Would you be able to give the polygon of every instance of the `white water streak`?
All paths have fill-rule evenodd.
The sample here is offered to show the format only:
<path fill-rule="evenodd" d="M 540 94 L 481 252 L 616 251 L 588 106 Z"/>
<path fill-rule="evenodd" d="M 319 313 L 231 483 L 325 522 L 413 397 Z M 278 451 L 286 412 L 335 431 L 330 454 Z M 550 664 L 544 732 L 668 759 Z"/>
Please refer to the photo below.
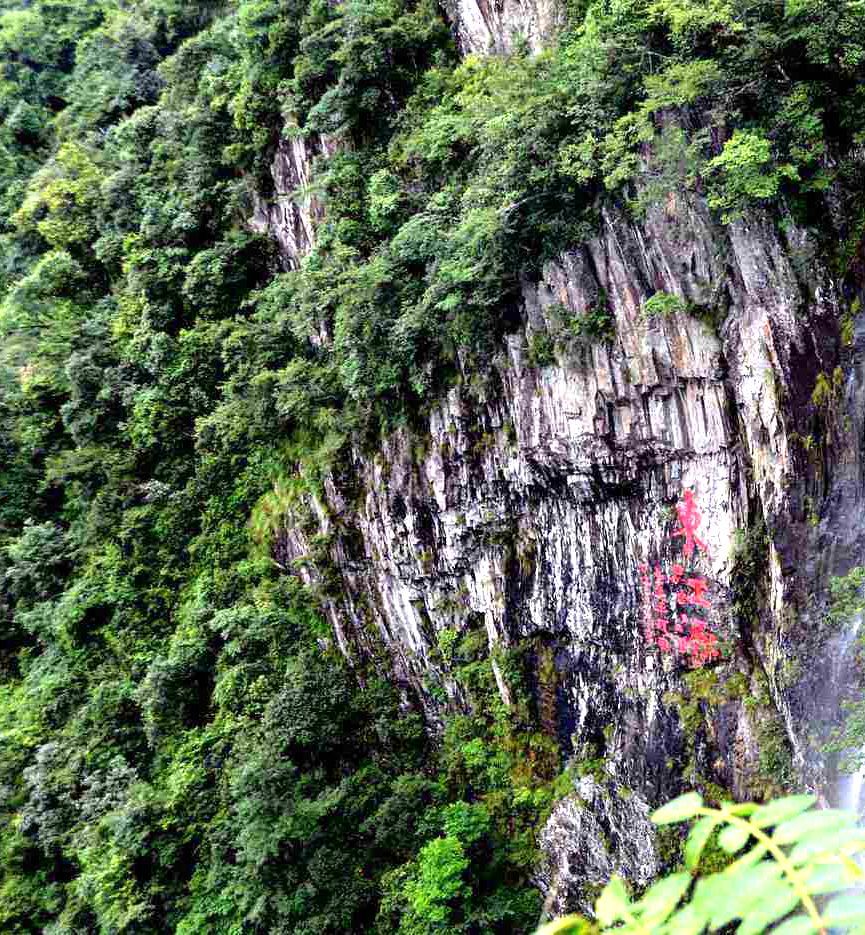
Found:
<path fill-rule="evenodd" d="M 862 765 L 853 773 L 839 775 L 836 793 L 839 807 L 846 810 L 853 811 L 861 818 L 862 814 L 862 793 L 865 786 L 865 746 L 859 752 L 858 758 Z M 863 615 L 858 613 L 842 639 L 839 656 L 839 670 L 843 670 L 849 651 L 856 643 L 863 621 Z"/>

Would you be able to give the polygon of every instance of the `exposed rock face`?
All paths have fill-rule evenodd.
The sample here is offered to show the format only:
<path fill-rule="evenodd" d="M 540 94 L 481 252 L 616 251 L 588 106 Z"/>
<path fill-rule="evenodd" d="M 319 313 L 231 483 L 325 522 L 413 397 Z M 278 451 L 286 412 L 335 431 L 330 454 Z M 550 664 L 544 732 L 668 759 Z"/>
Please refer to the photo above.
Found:
<path fill-rule="evenodd" d="M 587 776 L 577 784 L 576 794 L 561 801 L 541 835 L 541 849 L 546 854 L 536 881 L 549 896 L 545 908 L 547 915 L 556 916 L 575 911 L 591 916 L 597 895 L 615 873 L 640 886 L 647 886 L 662 869 L 654 844 L 654 829 L 649 817 L 651 808 L 641 796 L 634 794 L 623 796 L 604 788 Z"/>
<path fill-rule="evenodd" d="M 436 645 L 442 632 L 484 629 L 491 651 L 528 643 L 554 660 L 554 676 L 535 671 L 537 690 L 555 699 L 547 722 L 566 752 L 602 751 L 609 785 L 638 792 L 640 803 L 657 803 L 699 776 L 744 796 L 760 789 L 760 720 L 739 697 L 724 697 L 698 732 L 689 736 L 670 694 L 681 691 L 682 662 L 645 645 L 640 565 L 669 567 L 683 558 L 675 508 L 689 489 L 703 514 L 692 569 L 710 582 L 711 627 L 732 649 L 718 673 L 742 672 L 746 686 L 763 670 L 803 774 L 816 778 L 821 764 L 805 725 L 824 722 L 838 702 L 823 690 L 830 665 L 821 654 L 820 605 L 807 599 L 831 573 L 842 573 L 863 556 L 862 498 L 862 326 L 844 358 L 858 361 L 840 382 L 834 374 L 843 353 L 837 333 L 842 288 L 818 262 L 806 232 L 757 217 L 719 229 L 700 200 L 680 198 L 654 210 L 639 224 L 609 209 L 597 239 L 549 264 L 541 281 L 523 286 L 525 332 L 510 336 L 488 375 L 468 375 L 432 411 L 426 433 L 394 432 L 374 456 L 355 450 L 345 474 L 329 478 L 313 531 L 327 534 L 328 558 L 305 564 L 303 573 L 312 584 L 336 573 L 326 605 L 337 639 L 349 655 L 386 644 L 398 676 L 436 721 L 445 692 L 452 706 L 463 702 Z M 601 816 L 574 799 L 558 807 L 546 832 L 552 903 L 563 909 L 610 867 L 628 869 L 636 859 L 619 845 L 593 863 L 579 857 Z M 733 610 L 735 531 L 755 524 L 764 518 L 769 544 L 754 558 L 767 598 L 759 618 L 744 619 Z M 614 344 L 561 341 L 553 365 L 531 366 L 526 352 L 534 334 L 562 334 L 562 316 L 581 315 L 604 301 L 616 320 Z M 646 320 L 642 304 L 658 290 L 680 297 L 691 309 Z M 282 547 L 290 558 L 307 559 L 314 551 L 309 528 L 290 524 Z M 597 792 L 612 826 L 624 827 L 628 814 L 608 792 Z M 833 389 L 820 408 L 810 400 L 820 373 Z M 692 311 L 714 311 L 720 334 Z M 502 697 L 511 696 L 506 678 L 496 669 Z M 650 831 L 635 846 L 652 849 Z"/>
<path fill-rule="evenodd" d="M 637 221 L 608 208 L 596 239 L 548 264 L 539 282 L 524 282 L 521 331 L 508 337 L 487 373 L 470 372 L 435 405 L 423 430 L 393 432 L 375 453 L 353 450 L 344 469 L 326 479 L 323 499 L 309 502 L 309 515 L 289 517 L 278 552 L 322 592 L 336 639 L 348 657 L 386 652 L 406 696 L 420 701 L 431 724 L 467 703 L 441 649 L 442 635 L 483 634 L 503 700 L 514 693 L 497 659 L 514 647 L 526 648 L 539 720 L 567 754 L 602 761 L 602 775 L 580 781 L 551 817 L 540 839 L 545 858 L 538 875 L 550 911 L 589 910 L 597 888 L 616 871 L 643 885 L 662 868 L 648 812 L 687 785 L 719 784 L 739 798 L 766 790 L 765 759 L 789 744 L 800 777 L 815 788 L 826 782 L 819 746 L 827 724 L 836 716 L 850 668 L 837 656 L 844 639 L 822 626 L 825 583 L 864 559 L 865 315 L 848 324 L 853 341 L 841 342 L 839 321 L 865 283 L 865 255 L 850 282 L 837 281 L 812 233 L 758 214 L 723 228 L 715 224 L 701 198 L 679 195 Z M 712 667 L 703 697 L 684 687 L 682 656 L 663 654 L 645 640 L 646 568 L 668 572 L 677 561 L 708 582 L 708 623 L 729 648 L 725 659 Z M 258 201 L 252 225 L 276 237 L 288 269 L 310 250 L 322 207 L 306 189 L 313 159 L 337 148 L 331 140 L 281 140 L 273 161 L 274 197 Z M 521 37 L 536 49 L 562 24 L 563 6 L 553 0 L 449 0 L 448 13 L 463 52 L 507 52 Z M 569 324 L 603 306 L 615 320 L 616 341 L 593 343 L 573 338 Z M 699 508 L 701 547 L 685 562 L 676 509 L 689 490 Z M 643 304 L 657 291 L 678 297 L 682 308 L 647 318 Z M 538 367 L 530 348 L 555 340 L 555 359 Z M 329 340 L 323 323 L 315 343 Z"/>
<path fill-rule="evenodd" d="M 530 48 L 535 51 L 539 50 L 547 39 L 552 37 L 564 22 L 564 4 L 559 0 L 448 0 L 442 4 L 453 24 L 453 29 L 461 50 L 466 53 L 510 52 L 520 40 L 527 42 Z"/>
<path fill-rule="evenodd" d="M 273 192 L 270 197 L 255 196 L 254 214 L 248 223 L 252 229 L 262 233 L 269 233 L 279 244 L 280 254 L 287 269 L 296 268 L 301 258 L 309 252 L 314 244 L 316 223 L 321 219 L 322 209 L 320 201 L 313 195 L 304 191 L 309 185 L 313 161 L 317 156 L 328 156 L 338 149 L 337 142 L 317 136 L 307 138 L 298 136 L 280 138 L 271 165 Z"/>

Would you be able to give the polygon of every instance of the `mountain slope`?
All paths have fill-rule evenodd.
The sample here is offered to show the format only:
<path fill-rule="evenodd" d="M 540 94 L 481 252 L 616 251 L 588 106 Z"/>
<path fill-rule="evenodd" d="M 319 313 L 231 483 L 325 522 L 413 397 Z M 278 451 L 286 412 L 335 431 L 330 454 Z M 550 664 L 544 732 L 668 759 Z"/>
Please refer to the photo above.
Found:
<path fill-rule="evenodd" d="M 677 860 L 678 840 L 658 840 L 646 819 L 651 805 L 682 789 L 755 797 L 804 783 L 830 794 L 834 765 L 823 749 L 847 691 L 857 692 L 852 626 L 863 554 L 861 450 L 865 12 L 859 2 L 634 0 L 548 4 L 317 3 L 40 0 L 0 5 L 0 239 L 0 442 L 0 924 L 8 932 L 531 932 L 543 910 L 582 908 L 613 869 L 640 884 Z"/>

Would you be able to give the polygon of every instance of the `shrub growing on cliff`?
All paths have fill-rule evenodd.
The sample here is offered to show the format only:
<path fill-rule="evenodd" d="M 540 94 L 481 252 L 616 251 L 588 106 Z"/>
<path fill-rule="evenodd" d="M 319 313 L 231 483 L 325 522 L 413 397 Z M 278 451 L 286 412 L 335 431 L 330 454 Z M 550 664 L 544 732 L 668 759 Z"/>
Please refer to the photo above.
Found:
<path fill-rule="evenodd" d="M 530 363 L 534 366 L 542 368 L 552 365 L 556 361 L 555 350 L 555 343 L 552 337 L 545 332 L 540 332 L 532 335 L 529 340 L 528 351 L 528 358 Z"/>
<path fill-rule="evenodd" d="M 642 317 L 649 319 L 655 317 L 666 317 L 686 310 L 686 306 L 684 302 L 680 297 L 661 291 L 654 294 L 643 303 L 642 312 Z"/>
<path fill-rule="evenodd" d="M 713 178 L 708 200 L 710 205 L 720 211 L 723 221 L 730 222 L 741 216 L 745 208 L 755 203 L 768 202 L 777 196 L 783 180 L 797 180 L 799 176 L 794 166 L 787 164 L 778 165 L 773 155 L 770 141 L 759 132 L 750 130 L 736 130 L 720 154 L 708 163 L 707 172 Z"/>
<path fill-rule="evenodd" d="M 614 317 L 608 303 L 606 294 L 601 292 L 596 303 L 585 310 L 584 314 L 578 315 L 561 306 L 557 309 L 550 309 L 550 312 L 557 312 L 559 317 L 563 322 L 568 334 L 578 339 L 593 342 L 608 342 L 614 340 L 616 336 L 616 326 Z"/>

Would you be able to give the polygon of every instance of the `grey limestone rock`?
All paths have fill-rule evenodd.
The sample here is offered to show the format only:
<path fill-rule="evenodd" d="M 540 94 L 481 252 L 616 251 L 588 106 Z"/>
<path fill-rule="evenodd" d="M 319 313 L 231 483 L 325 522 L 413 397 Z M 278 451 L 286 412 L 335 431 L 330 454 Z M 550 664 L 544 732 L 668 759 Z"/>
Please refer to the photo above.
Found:
<path fill-rule="evenodd" d="M 829 671 L 814 593 L 862 558 L 862 470 L 859 440 L 863 432 L 861 364 L 844 367 L 837 332 L 842 288 L 808 248 L 810 233 L 757 215 L 725 228 L 715 225 L 700 198 L 681 196 L 638 221 L 607 208 L 597 237 L 547 265 L 540 280 L 523 284 L 522 330 L 509 336 L 486 374 L 468 373 L 434 405 L 423 431 L 396 430 L 372 453 L 353 448 L 345 468 L 326 479 L 323 499 L 309 502 L 313 524 L 288 521 L 282 548 L 312 586 L 335 574 L 324 603 L 339 644 L 349 656 L 373 653 L 376 642 L 387 647 L 396 679 L 436 725 L 444 709 L 465 703 L 436 647 L 442 631 L 483 631 L 491 652 L 529 641 L 551 652 L 555 669 L 555 713 L 548 719 L 566 754 L 600 744 L 612 781 L 654 805 L 701 777 L 743 796 L 760 792 L 760 723 L 743 698 L 726 698 L 692 738 L 672 698 L 681 697 L 684 667 L 645 643 L 640 566 L 678 561 L 676 507 L 690 490 L 702 515 L 694 571 L 709 581 L 712 627 L 733 652 L 719 670 L 723 679 L 737 672 L 752 687 L 765 672 L 769 706 L 776 709 L 804 783 L 820 784 L 824 766 L 814 725 L 826 725 L 838 708 L 823 687 Z M 560 339 L 554 363 L 533 367 L 527 350 L 534 334 L 561 335 L 561 315 L 581 316 L 603 301 L 615 320 L 617 339 L 606 343 Z M 767 544 L 757 559 L 764 592 L 758 617 L 743 620 L 735 608 L 736 550 L 743 530 L 763 522 Z M 816 380 L 843 368 L 831 420 L 810 403 Z M 680 298 L 680 310 L 647 319 L 643 304 L 658 291 Z M 593 821 L 572 802 L 550 820 L 585 830 Z M 553 862 L 573 860 L 561 829 L 548 832 Z M 310 529 L 327 536 L 327 569 L 313 562 Z M 818 431 L 821 462 L 815 461 L 803 439 Z M 631 867 L 615 846 L 608 866 Z M 497 668 L 501 697 L 510 701 L 509 685 Z M 858 359 L 862 327 L 847 359 Z"/>

